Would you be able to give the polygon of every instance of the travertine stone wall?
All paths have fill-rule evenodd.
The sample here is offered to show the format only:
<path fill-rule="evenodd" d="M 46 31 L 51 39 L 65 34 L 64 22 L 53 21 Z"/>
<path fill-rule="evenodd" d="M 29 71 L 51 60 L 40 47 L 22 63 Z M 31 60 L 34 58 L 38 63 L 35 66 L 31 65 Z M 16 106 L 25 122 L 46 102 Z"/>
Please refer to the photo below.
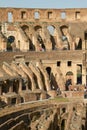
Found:
<path fill-rule="evenodd" d="M 59 130 L 63 129 L 68 130 L 73 130 L 77 129 L 78 130 L 82 128 L 85 130 L 87 129 L 87 127 L 85 123 L 87 119 L 86 112 L 86 104 L 80 101 L 78 103 L 76 102 L 75 101 L 70 103 L 71 102 L 66 103 L 62 102 L 62 104 L 59 103 L 55 101 L 50 102 L 46 102 L 46 100 L 43 105 L 37 103 L 32 105 L 31 104 L 19 107 L 19 106 L 15 109 L 15 106 L 13 109 L 11 107 L 7 112 L 10 114 L 6 115 L 5 115 L 7 109 L 4 110 L 4 114 L 2 115 L 1 113 L 0 118 L 0 129 L 4 129 L 17 130 L 21 129 L 30 130 L 35 130 L 33 129 L 42 130 L 49 130 L 47 129 L 53 130 L 54 128 L 54 130 L 58 129 Z M 14 108 L 15 110 L 14 112 Z"/>
<path fill-rule="evenodd" d="M 47 51 L 54 50 L 59 49 L 57 50 L 66 49 L 74 50 L 81 49 L 85 49 L 86 47 L 86 32 L 87 28 L 86 19 L 86 13 L 87 9 L 35 9 L 15 8 L 0 8 L 0 30 L 3 36 L 4 37 L 0 36 L 0 42 L 1 40 L 0 47 L 0 51 L 5 51 L 9 50 L 8 48 L 12 49 L 14 51 L 27 51 L 31 50 L 36 51 Z M 7 43 L 5 37 L 8 39 L 11 38 L 11 35 L 14 39 L 12 43 L 11 41 L 11 46 L 8 41 L 7 39 Z M 8 47 L 8 43 L 9 45 L 11 47 Z"/>

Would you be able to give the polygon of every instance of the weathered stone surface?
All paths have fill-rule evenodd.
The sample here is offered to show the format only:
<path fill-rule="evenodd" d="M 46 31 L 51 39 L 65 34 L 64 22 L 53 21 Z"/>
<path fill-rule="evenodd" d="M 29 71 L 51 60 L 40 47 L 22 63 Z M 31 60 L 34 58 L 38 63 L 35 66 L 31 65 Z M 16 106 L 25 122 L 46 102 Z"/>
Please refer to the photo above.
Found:
<path fill-rule="evenodd" d="M 86 86 L 87 84 L 87 51 L 87 17 L 86 15 L 87 9 L 40 9 L 6 8 L 0 8 L 0 129 L 3 130 L 65 130 L 87 130 L 87 121 L 86 106 L 87 102 L 84 98 L 84 90 L 85 92 L 85 98 L 87 98 Z M 69 98 L 70 102 L 65 102 L 57 103 L 55 96 L 59 98 L 64 97 L 63 100 L 68 100 Z M 49 99 L 55 99 L 54 101 Z"/>

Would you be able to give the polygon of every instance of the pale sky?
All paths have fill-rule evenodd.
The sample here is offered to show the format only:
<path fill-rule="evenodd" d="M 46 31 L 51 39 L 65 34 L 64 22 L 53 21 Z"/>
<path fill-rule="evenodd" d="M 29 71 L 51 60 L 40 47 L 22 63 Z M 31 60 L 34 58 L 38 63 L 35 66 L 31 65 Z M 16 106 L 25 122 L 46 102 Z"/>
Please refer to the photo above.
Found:
<path fill-rule="evenodd" d="M 10 7 L 25 8 L 87 8 L 87 0 L 0 0 L 0 7 Z"/>

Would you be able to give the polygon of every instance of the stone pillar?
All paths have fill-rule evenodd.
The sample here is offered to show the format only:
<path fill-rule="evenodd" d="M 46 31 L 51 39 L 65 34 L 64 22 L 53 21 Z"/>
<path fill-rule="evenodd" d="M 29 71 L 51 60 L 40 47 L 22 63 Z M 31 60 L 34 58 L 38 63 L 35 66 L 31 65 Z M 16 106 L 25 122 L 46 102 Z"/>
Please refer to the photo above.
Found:
<path fill-rule="evenodd" d="M 82 84 L 86 85 L 86 69 L 83 69 L 82 67 Z"/>
<path fill-rule="evenodd" d="M 87 84 L 86 81 L 87 83 L 86 78 L 86 67 L 87 69 L 86 62 L 86 52 L 83 52 L 83 56 L 82 67 L 82 84 L 86 84 L 85 85 Z"/>
<path fill-rule="evenodd" d="M 83 40 L 82 43 L 82 50 L 85 50 L 86 48 L 85 44 L 85 40 Z"/>
<path fill-rule="evenodd" d="M 22 91 L 22 79 L 20 79 L 19 82 L 19 88 L 18 92 Z"/>
<path fill-rule="evenodd" d="M 28 83 L 26 83 L 26 90 L 30 90 L 28 88 Z"/>
<path fill-rule="evenodd" d="M 72 67 L 73 65 L 73 72 L 74 74 L 73 81 L 75 85 L 77 82 L 77 64 L 75 63 L 73 63 Z"/>
<path fill-rule="evenodd" d="M 10 81 L 9 92 L 13 92 L 13 81 Z"/>

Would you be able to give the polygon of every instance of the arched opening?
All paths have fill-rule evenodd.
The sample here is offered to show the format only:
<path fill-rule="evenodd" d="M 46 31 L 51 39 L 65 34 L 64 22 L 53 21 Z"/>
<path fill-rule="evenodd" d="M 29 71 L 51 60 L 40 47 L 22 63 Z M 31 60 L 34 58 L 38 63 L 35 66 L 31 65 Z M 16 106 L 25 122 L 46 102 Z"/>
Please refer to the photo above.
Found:
<path fill-rule="evenodd" d="M 66 108 L 62 108 L 62 113 L 65 113 L 66 112 Z"/>
<path fill-rule="evenodd" d="M 66 35 L 68 31 L 68 26 L 64 25 L 60 27 L 60 30 L 62 34 L 62 36 L 66 36 Z"/>
<path fill-rule="evenodd" d="M 77 84 L 82 84 L 82 65 L 81 64 L 77 64 Z"/>
<path fill-rule="evenodd" d="M 38 25 L 34 27 L 34 29 L 36 32 L 36 36 L 39 44 L 40 50 L 41 51 L 45 51 L 45 47 L 42 35 L 42 27 Z"/>
<path fill-rule="evenodd" d="M 66 76 L 70 76 L 73 75 L 73 72 L 69 71 L 66 73 Z"/>
<path fill-rule="evenodd" d="M 22 29 L 25 33 L 29 32 L 29 27 L 26 25 L 24 25 L 21 27 Z"/>
<path fill-rule="evenodd" d="M 11 101 L 12 106 L 13 105 L 16 104 L 16 98 L 12 98 Z"/>
<path fill-rule="evenodd" d="M 50 79 L 51 69 L 51 67 L 47 67 L 46 70 L 49 76 L 49 80 Z"/>
<path fill-rule="evenodd" d="M 78 37 L 76 39 L 75 49 L 78 50 L 82 50 L 82 39 Z"/>
<path fill-rule="evenodd" d="M 19 89 L 19 81 L 18 80 L 14 80 L 13 85 L 13 92 L 18 93 Z"/>
<path fill-rule="evenodd" d="M 6 93 L 9 92 L 9 80 L 5 81 L 2 83 L 2 93 Z"/>
<path fill-rule="evenodd" d="M 51 25 L 50 24 L 47 28 L 50 34 L 50 35 L 54 36 L 55 28 L 55 27 Z"/>
<path fill-rule="evenodd" d="M 7 49 L 8 51 L 12 51 L 12 44 L 15 40 L 15 37 L 13 36 L 9 36 L 7 40 Z"/>
<path fill-rule="evenodd" d="M 61 123 L 61 130 L 65 130 L 65 119 L 63 119 Z"/>
<path fill-rule="evenodd" d="M 68 35 L 70 36 L 68 28 L 68 26 L 64 25 L 60 27 L 60 29 L 62 36 L 61 38 L 63 42 L 63 50 L 70 50 L 69 40 Z"/>
<path fill-rule="evenodd" d="M 50 35 L 50 39 L 52 43 L 52 50 L 54 50 L 55 49 L 56 41 L 54 34 L 56 33 L 56 30 L 54 26 L 50 25 L 47 27 L 47 31 L 48 30 Z"/>
<path fill-rule="evenodd" d="M 29 42 L 29 47 L 31 51 L 35 50 L 34 44 L 32 42 L 32 33 L 30 36 L 29 27 L 30 26 L 24 25 L 20 27 L 22 28 L 22 29 L 27 38 L 28 38 Z"/>
<path fill-rule="evenodd" d="M 70 71 L 69 70 L 66 74 L 66 79 L 65 88 L 67 92 L 69 90 L 69 86 L 72 85 L 72 81 L 73 73 Z"/>
<path fill-rule="evenodd" d="M 26 81 L 26 79 L 22 79 L 22 90 L 26 90 L 27 79 Z"/>
<path fill-rule="evenodd" d="M 38 25 L 34 27 L 34 30 L 39 32 L 40 31 L 42 30 L 42 27 Z"/>
<path fill-rule="evenodd" d="M 24 103 L 24 99 L 25 98 L 21 97 L 21 103 Z"/>

